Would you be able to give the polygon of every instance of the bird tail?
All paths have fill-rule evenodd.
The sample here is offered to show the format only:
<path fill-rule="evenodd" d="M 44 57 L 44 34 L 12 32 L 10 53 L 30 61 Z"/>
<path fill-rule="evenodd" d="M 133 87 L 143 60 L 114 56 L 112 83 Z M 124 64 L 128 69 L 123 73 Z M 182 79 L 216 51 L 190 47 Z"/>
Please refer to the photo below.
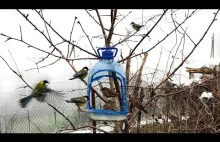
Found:
<path fill-rule="evenodd" d="M 33 96 L 31 95 L 29 96 L 28 96 L 19 100 L 20 104 L 22 108 L 25 108 L 28 103 L 29 103 Z"/>
<path fill-rule="evenodd" d="M 73 102 L 69 100 L 64 100 L 68 103 L 73 103 Z"/>
<path fill-rule="evenodd" d="M 77 78 L 75 77 L 71 78 L 68 80 L 73 80 Z"/>

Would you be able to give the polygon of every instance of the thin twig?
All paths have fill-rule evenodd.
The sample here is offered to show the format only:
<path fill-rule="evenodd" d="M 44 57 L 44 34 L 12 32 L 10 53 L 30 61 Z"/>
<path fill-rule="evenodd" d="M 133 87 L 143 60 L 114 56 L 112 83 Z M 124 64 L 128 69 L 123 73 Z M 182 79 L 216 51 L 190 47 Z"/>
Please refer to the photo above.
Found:
<path fill-rule="evenodd" d="M 61 59 L 57 59 L 57 60 L 47 65 L 40 67 L 39 68 L 37 63 L 37 68 L 33 68 L 25 70 L 26 71 L 35 70 L 33 69 L 38 69 L 39 71 L 40 68 L 44 68 L 49 66 L 52 65 L 60 60 Z"/>
<path fill-rule="evenodd" d="M 79 24 L 81 28 L 88 40 L 93 50 L 97 56 L 98 56 L 98 55 L 91 42 L 88 35 L 87 35 L 80 22 L 78 21 L 77 23 Z"/>
<path fill-rule="evenodd" d="M 24 87 L 19 87 L 14 90 L 16 90 L 21 88 L 25 88 L 24 89 L 30 86 L 22 86 Z"/>
<path fill-rule="evenodd" d="M 32 123 L 41 133 L 43 133 L 38 126 L 27 117 L 25 118 L 29 120 L 28 121 Z"/>
<path fill-rule="evenodd" d="M 11 71 L 17 75 L 29 88 L 34 89 L 30 86 L 29 86 L 27 82 L 23 79 L 21 75 L 20 75 L 9 66 L 5 59 L 1 56 L 0 56 L 7 65 Z"/>
<path fill-rule="evenodd" d="M 43 59 L 35 63 L 38 65 L 41 61 L 42 62 L 52 54 L 55 50 L 55 47 L 48 55 L 43 58 L 41 58 Z M 61 42 L 60 42 L 54 45 L 55 46 L 59 45 L 65 42 L 63 41 Z M 60 57 L 59 59 L 61 59 Z M 51 46 L 50 45 L 50 47 L 51 47 Z"/>
<path fill-rule="evenodd" d="M 47 26 L 46 22 L 44 22 L 47 33 L 50 41 L 52 42 L 49 32 Z M 43 10 L 40 10 L 39 13 L 40 15 L 40 11 L 43 18 L 44 18 L 43 14 Z M 36 9 L 35 11 L 37 12 Z"/>
<path fill-rule="evenodd" d="M 62 58 L 66 60 L 66 61 L 75 72 L 77 72 L 75 68 L 63 54 L 59 49 L 55 47 L 53 43 L 50 42 L 50 41 L 44 33 L 45 32 L 40 31 L 28 18 L 27 16 L 26 16 L 17 9 L 18 12 L 32 25 L 38 32 L 42 34 L 47 41 L 59 52 Z M 105 102 L 106 102 L 108 101 L 104 99 L 97 91 L 92 88 L 99 98 Z M 66 40 L 61 36 L 60 36 L 59 32 L 58 34 L 50 25 L 49 25 L 50 28 L 56 33 L 64 40 L 67 42 L 70 42 Z M 97 56 L 87 51 L 88 50 L 80 49 L 84 51 L 85 51 L 90 54 L 91 54 L 96 57 L 97 57 Z M 84 80 L 80 80 L 82 81 L 86 84 L 84 85 L 87 85 L 87 82 Z M 41 16 L 42 15 L 39 15 L 42 19 L 43 20 L 46 22 Z M 73 45 L 72 42 L 71 45 Z M 76 47 L 78 46 L 76 45 L 75 45 Z"/>
<path fill-rule="evenodd" d="M 75 22 L 77 18 L 76 15 L 75 17 L 72 28 L 70 33 L 70 37 L 69 41 L 72 41 L 72 33 L 74 28 Z M 68 54 L 70 58 L 71 54 L 70 52 L 70 56 L 69 53 L 69 48 L 70 44 L 68 44 L 68 49 L 67 56 L 68 58 Z M 72 45 L 72 50 L 73 52 L 74 45 Z"/>
<path fill-rule="evenodd" d="M 47 104 L 53 108 L 55 110 L 67 120 L 70 124 L 74 130 L 76 130 L 73 124 L 72 123 L 66 116 L 53 106 L 51 104 L 47 103 Z"/>
<path fill-rule="evenodd" d="M 135 51 L 140 44 L 151 32 L 154 28 L 159 22 L 165 14 L 166 13 L 168 9 L 167 9 L 165 10 L 164 11 L 164 12 L 154 25 L 148 32 L 147 34 L 146 32 L 146 34 L 137 44 L 133 49 L 131 52 L 126 58 L 129 58 Z"/>
<path fill-rule="evenodd" d="M 19 39 L 10 37 L 6 35 L 1 33 L 0 35 L 3 36 L 7 37 L 9 40 L 9 38 L 15 40 L 19 41 L 27 45 L 29 46 L 27 47 L 31 47 L 35 49 L 43 52 L 51 55 L 58 58 L 62 58 L 62 57 L 52 54 L 49 52 L 43 50 L 31 45 L 28 43 Z"/>
<path fill-rule="evenodd" d="M 172 67 L 175 60 L 176 55 L 179 48 L 182 43 L 182 40 L 185 39 L 185 32 L 187 31 L 185 31 L 183 36 L 182 37 L 178 46 L 175 53 L 172 61 L 169 69 L 168 74 L 170 73 Z"/>
<path fill-rule="evenodd" d="M 21 77 L 21 74 L 18 69 L 17 65 L 10 51 L 8 49 L 9 54 L 10 52 L 11 57 L 15 64 L 18 72 Z"/>
<path fill-rule="evenodd" d="M 195 46 L 188 55 L 178 67 L 165 79 L 160 83 L 158 83 L 160 84 L 156 86 L 153 90 L 154 91 L 160 87 L 164 82 L 170 78 L 170 76 L 172 76 L 178 69 L 178 68 L 182 66 L 182 65 L 186 60 L 193 52 L 205 36 L 209 30 L 213 23 L 216 19 L 216 17 L 219 11 L 219 8 L 216 13 L 213 14 L 215 14 L 213 19 L 205 32 L 201 38 Z M 129 122 L 129 124 L 134 120 L 140 111 L 141 110 L 136 110 L 131 116 Z M 145 107 L 158 95 L 156 95 L 152 97 L 144 104 L 144 108 Z"/>
<path fill-rule="evenodd" d="M 152 85 L 153 81 L 155 75 L 158 70 L 157 69 L 159 65 L 162 53 L 162 46 L 161 49 L 159 59 L 156 67 L 152 77 L 151 83 Z"/>
<path fill-rule="evenodd" d="M 64 41 L 72 45 L 74 45 L 74 47 L 76 47 L 81 50 L 93 56 L 98 57 L 96 55 L 86 50 L 85 50 L 82 48 L 72 43 L 70 43 L 72 42 L 67 40 L 57 32 L 51 25 L 52 24 L 49 24 L 37 11 L 37 13 L 44 22 L 46 22 L 46 23 L 51 29 L 52 30 Z M 21 11 L 17 9 L 17 10 L 30 24 L 41 33 L 43 33 L 43 32 L 36 28 L 36 26 L 24 15 Z M 48 40 L 48 38 L 43 34 L 46 39 Z"/>
<path fill-rule="evenodd" d="M 19 24 L 20 30 L 21 38 L 21 42 L 23 39 L 22 34 L 22 30 L 20 25 Z"/>
<path fill-rule="evenodd" d="M 120 19 L 114 26 L 114 29 L 117 25 L 118 24 L 128 16 L 132 11 L 129 11 L 129 13 L 127 15 L 123 16 L 124 17 Z M 113 32 L 113 34 L 114 34 L 114 33 Z"/>
<path fill-rule="evenodd" d="M 149 52 L 156 47 L 158 46 L 156 45 L 158 45 L 163 41 L 175 31 L 178 27 L 184 23 L 185 23 L 185 21 L 189 19 L 194 13 L 195 15 L 195 11 L 197 10 L 193 11 L 187 18 L 186 16 L 186 20 L 185 18 L 183 22 L 181 22 L 181 24 L 174 29 L 161 40 L 152 47 L 146 51 L 132 56 L 130 57 L 129 58 L 133 58 L 140 55 L 145 53 L 148 52 Z M 128 57 L 127 57 L 122 60 L 117 61 L 120 62 L 118 63 L 122 62 L 127 59 Z"/>
<path fill-rule="evenodd" d="M 212 21 L 203 35 L 199 41 L 194 47 L 191 51 L 186 57 L 179 65 L 180 66 L 177 66 L 171 74 L 159 84 L 156 86 L 154 90 L 155 90 L 162 84 L 172 76 L 183 64 L 185 62 L 198 46 L 201 42 L 209 30 L 212 25 L 216 19 L 215 19 L 219 11 L 219 9 L 218 9 L 214 16 L 213 20 Z"/>
<path fill-rule="evenodd" d="M 196 44 L 192 39 L 187 33 L 188 32 L 185 33 L 186 35 L 195 46 Z M 175 21 L 180 27 L 183 31 L 185 31 L 180 24 L 176 21 Z"/>

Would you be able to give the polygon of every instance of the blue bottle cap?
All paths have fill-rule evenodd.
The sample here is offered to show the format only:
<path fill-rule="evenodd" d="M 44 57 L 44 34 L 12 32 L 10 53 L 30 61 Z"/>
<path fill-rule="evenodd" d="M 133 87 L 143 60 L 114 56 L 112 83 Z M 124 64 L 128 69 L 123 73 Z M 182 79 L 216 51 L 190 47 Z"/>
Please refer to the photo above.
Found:
<path fill-rule="evenodd" d="M 100 48 L 97 50 L 98 52 L 99 57 L 103 59 L 112 59 L 117 55 L 118 49 L 114 47 L 110 47 L 106 48 Z M 100 52 L 101 49 L 101 54 Z"/>

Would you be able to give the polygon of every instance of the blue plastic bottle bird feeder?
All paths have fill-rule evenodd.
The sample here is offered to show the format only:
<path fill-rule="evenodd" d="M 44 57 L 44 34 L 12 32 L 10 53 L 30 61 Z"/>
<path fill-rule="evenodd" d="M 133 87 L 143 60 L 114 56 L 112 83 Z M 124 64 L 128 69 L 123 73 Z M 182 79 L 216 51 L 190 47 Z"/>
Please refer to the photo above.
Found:
<path fill-rule="evenodd" d="M 93 67 L 90 71 L 88 77 L 88 84 L 87 93 L 90 99 L 87 104 L 87 109 L 90 113 L 91 111 L 90 118 L 93 120 L 99 120 L 108 121 L 106 120 L 113 121 L 119 121 L 127 119 L 128 113 L 128 105 L 127 94 L 126 77 L 125 73 L 123 69 L 119 63 L 114 60 L 114 57 L 117 55 L 118 49 L 113 47 L 108 47 L 110 48 L 100 48 L 97 50 L 99 55 L 100 59 Z M 106 87 L 110 88 L 109 79 L 110 78 L 112 78 L 117 79 L 120 89 L 120 94 L 119 98 L 121 98 L 121 102 L 118 101 L 118 109 L 116 110 L 107 110 L 102 108 L 102 105 L 106 103 L 105 102 L 97 97 L 95 98 L 100 100 L 96 100 L 96 108 L 93 108 L 91 104 L 91 99 L 92 87 L 99 87 L 97 86 L 101 81 L 104 87 Z M 119 97 L 116 97 L 116 103 L 118 98 Z M 101 91 L 100 94 L 102 95 Z M 97 104 L 98 101 L 99 104 Z"/>

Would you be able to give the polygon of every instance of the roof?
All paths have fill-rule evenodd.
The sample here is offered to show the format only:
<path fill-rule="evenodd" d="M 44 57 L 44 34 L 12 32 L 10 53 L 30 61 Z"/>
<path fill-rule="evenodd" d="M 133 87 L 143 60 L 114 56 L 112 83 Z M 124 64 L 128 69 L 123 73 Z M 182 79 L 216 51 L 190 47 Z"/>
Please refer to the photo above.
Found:
<path fill-rule="evenodd" d="M 211 69 L 213 69 L 215 65 L 219 65 L 220 61 L 220 57 L 215 57 L 217 58 L 214 58 L 204 61 L 197 62 L 189 64 L 186 64 L 186 68 L 189 69 L 199 69 L 203 67 L 207 67 Z"/>

